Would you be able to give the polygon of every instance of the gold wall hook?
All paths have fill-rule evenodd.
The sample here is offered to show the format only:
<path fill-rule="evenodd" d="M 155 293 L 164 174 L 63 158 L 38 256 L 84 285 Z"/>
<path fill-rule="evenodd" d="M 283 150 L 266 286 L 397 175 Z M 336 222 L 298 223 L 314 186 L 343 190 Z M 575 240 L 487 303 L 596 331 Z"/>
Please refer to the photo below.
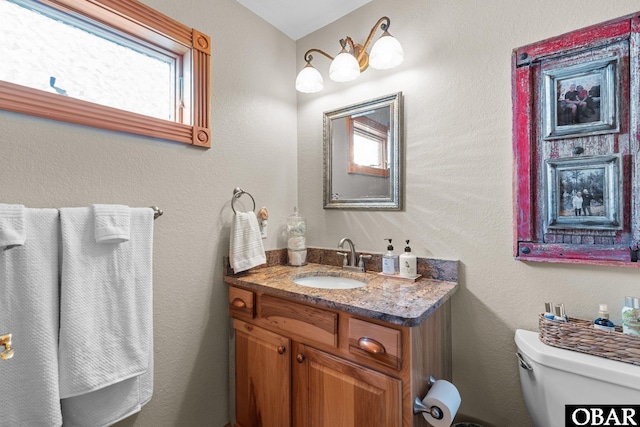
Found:
<path fill-rule="evenodd" d="M 12 334 L 8 334 L 0 335 L 0 347 L 4 347 L 4 351 L 0 352 L 0 359 L 5 360 L 11 359 L 14 354 L 14 350 L 12 346 Z"/>

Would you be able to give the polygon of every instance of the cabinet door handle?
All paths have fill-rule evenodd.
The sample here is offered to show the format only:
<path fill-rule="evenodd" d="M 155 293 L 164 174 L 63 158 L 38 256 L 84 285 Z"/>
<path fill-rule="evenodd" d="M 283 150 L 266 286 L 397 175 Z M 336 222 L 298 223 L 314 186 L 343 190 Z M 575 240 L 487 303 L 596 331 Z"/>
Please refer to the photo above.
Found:
<path fill-rule="evenodd" d="M 300 353 L 296 355 L 296 361 L 299 363 L 303 363 L 305 359 L 305 356 L 302 354 Z"/>
<path fill-rule="evenodd" d="M 283 345 L 281 345 L 277 347 L 277 353 L 281 355 L 285 353 L 286 349 L 287 348 Z"/>
<path fill-rule="evenodd" d="M 367 337 L 361 337 L 358 341 L 358 347 L 364 351 L 369 353 L 376 354 L 386 353 L 384 346 L 379 342 L 371 338 Z"/>
<path fill-rule="evenodd" d="M 246 308 L 246 304 L 243 300 L 239 298 L 235 298 L 231 303 L 232 306 L 237 309 L 241 309 Z"/>

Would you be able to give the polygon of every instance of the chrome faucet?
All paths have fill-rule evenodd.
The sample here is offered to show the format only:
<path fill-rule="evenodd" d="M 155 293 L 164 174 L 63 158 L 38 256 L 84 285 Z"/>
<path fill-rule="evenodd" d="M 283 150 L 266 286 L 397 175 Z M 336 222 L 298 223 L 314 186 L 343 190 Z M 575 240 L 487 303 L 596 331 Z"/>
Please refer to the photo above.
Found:
<path fill-rule="evenodd" d="M 350 248 L 351 254 L 350 260 L 348 266 L 356 267 L 356 253 L 355 246 L 351 239 L 347 238 L 342 238 L 339 243 L 338 246 L 339 250 L 344 248 L 344 244 L 345 242 L 349 244 Z"/>
<path fill-rule="evenodd" d="M 342 238 L 339 243 L 338 246 L 339 249 L 343 249 L 345 242 L 349 244 L 350 250 L 350 259 L 347 263 L 347 258 L 348 254 L 344 252 L 338 252 L 338 254 L 344 256 L 343 269 L 352 270 L 360 272 L 365 272 L 364 263 L 364 258 L 371 258 L 371 255 L 361 255 L 358 264 L 357 261 L 357 257 L 356 253 L 355 246 L 351 239 L 347 238 Z"/>

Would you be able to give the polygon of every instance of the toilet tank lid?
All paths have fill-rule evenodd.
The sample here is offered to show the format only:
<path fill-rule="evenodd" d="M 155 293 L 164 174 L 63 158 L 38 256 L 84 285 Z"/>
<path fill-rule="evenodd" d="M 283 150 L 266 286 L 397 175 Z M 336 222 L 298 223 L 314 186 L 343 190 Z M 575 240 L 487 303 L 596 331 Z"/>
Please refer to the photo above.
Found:
<path fill-rule="evenodd" d="M 562 349 L 544 344 L 539 338 L 537 332 L 518 329 L 515 334 L 515 342 L 521 354 L 529 361 L 545 366 L 607 382 L 637 390 L 640 390 L 640 366 L 569 350 Z"/>

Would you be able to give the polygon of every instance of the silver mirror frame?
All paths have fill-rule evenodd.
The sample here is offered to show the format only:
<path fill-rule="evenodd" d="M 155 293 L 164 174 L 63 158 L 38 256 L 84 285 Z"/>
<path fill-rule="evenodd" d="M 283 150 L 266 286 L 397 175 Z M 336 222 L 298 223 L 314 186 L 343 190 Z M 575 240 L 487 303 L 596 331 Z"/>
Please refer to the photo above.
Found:
<path fill-rule="evenodd" d="M 323 131 L 324 164 L 323 177 L 324 209 L 380 210 L 402 210 L 401 166 L 403 149 L 402 116 L 402 91 L 323 113 L 324 133 Z M 392 145 L 389 150 L 391 159 L 389 164 L 390 192 L 390 198 L 373 198 L 367 197 L 336 200 L 332 200 L 332 181 L 331 183 L 333 161 L 332 156 L 332 142 L 331 138 L 333 130 L 332 121 L 386 106 L 390 106 L 390 129 L 392 137 Z"/>

